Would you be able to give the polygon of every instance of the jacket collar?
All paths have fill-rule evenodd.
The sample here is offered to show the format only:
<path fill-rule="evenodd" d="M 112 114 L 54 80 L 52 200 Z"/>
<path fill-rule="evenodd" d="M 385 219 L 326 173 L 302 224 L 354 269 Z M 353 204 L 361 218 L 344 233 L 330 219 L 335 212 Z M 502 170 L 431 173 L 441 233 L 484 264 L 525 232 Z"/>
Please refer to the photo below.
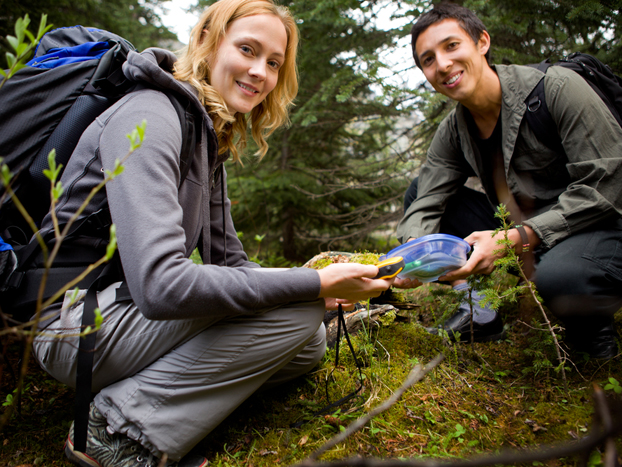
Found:
<path fill-rule="evenodd" d="M 502 108 L 501 112 L 502 124 L 502 149 L 506 176 L 519 133 L 519 129 L 526 109 L 526 99 L 544 75 L 541 71 L 531 67 L 516 65 L 493 65 L 492 67 L 499 77 L 502 93 Z M 464 114 L 467 110 L 462 104 L 458 104 L 455 110 L 456 124 L 462 151 L 467 161 L 481 179 L 483 173 L 490 169 L 483 166 L 481 157 L 476 156 L 474 141 L 468 131 L 468 125 Z"/>

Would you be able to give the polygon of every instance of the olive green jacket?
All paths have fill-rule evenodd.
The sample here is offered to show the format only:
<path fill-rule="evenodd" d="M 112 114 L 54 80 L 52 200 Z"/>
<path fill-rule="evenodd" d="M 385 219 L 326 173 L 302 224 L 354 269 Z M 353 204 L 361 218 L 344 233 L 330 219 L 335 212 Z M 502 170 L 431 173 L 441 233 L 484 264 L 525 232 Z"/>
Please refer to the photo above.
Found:
<path fill-rule="evenodd" d="M 600 221 L 622 217 L 622 130 L 604 103 L 583 79 L 573 71 L 560 67 L 550 67 L 544 79 L 546 102 L 557 127 L 566 154 L 557 154 L 540 142 L 523 119 L 526 108 L 525 100 L 544 74 L 535 68 L 514 65 L 508 66 L 498 65 L 493 67 L 500 80 L 502 92 L 502 150 L 507 184 L 522 211 L 523 223 L 534 229 L 545 248 L 549 248 L 566 238 Z M 419 176 L 417 199 L 413 202 L 398 225 L 397 236 L 401 242 L 439 231 L 440 220 L 449 197 L 461 187 L 469 176 L 479 176 L 490 201 L 496 199 L 494 187 L 484 181 L 490 179 L 491 167 L 484 165 L 474 141 L 468 131 L 465 116 L 466 108 L 460 104 L 443 120 L 434 137 Z"/>

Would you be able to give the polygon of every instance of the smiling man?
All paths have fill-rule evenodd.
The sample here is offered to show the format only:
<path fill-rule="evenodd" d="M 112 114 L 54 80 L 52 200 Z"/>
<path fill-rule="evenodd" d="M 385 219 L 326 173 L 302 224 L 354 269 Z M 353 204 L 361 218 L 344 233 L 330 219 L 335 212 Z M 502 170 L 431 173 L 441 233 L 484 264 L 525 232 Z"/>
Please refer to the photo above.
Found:
<path fill-rule="evenodd" d="M 494 217 L 495 207 L 501 203 L 507 206 L 517 227 L 509 230 L 509 238 L 523 258 L 547 307 L 566 327 L 566 338 L 577 350 L 586 352 L 593 358 L 613 358 L 618 352 L 613 316 L 622 305 L 622 130 L 604 103 L 579 75 L 563 67 L 550 67 L 546 74 L 532 67 L 493 65 L 488 64 L 491 39 L 482 22 L 469 10 L 452 3 L 441 3 L 419 18 L 412 28 L 412 44 L 414 59 L 434 89 L 457 102 L 457 106 L 441 123 L 429 148 L 426 162 L 406 193 L 405 214 L 398 227 L 398 236 L 402 243 L 428 234 L 442 232 L 462 237 L 474 247 L 465 266 L 440 278 L 460 290 L 470 274 L 492 272 L 502 233 L 492 236 L 499 223 Z M 527 107 L 524 101 L 542 79 L 547 105 L 558 131 L 563 150 L 553 151 L 538 139 L 524 118 Z M 474 338 L 478 341 L 492 340 L 503 336 L 503 320 L 493 311 L 477 305 L 474 317 Z M 470 308 L 463 304 L 458 312 L 441 326 L 449 332 L 459 331 L 464 340 L 470 340 Z M 463 186 L 470 176 L 479 177 L 484 194 Z M 407 287 L 417 285 L 402 279 L 393 285 Z"/>

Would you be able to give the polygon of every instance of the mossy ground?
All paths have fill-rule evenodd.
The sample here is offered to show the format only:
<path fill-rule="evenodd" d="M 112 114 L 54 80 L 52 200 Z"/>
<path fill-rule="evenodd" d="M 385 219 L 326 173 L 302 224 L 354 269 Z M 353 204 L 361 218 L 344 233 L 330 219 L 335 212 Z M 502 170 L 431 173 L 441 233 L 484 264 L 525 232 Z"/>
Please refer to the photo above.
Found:
<path fill-rule="evenodd" d="M 540 350 L 554 363 L 553 349 L 542 345 L 542 332 L 527 326 L 539 316 L 527 298 L 501 310 L 508 332 L 505 340 L 486 344 L 444 344 L 441 338 L 428 334 L 423 328 L 442 315 L 446 305 L 443 297 L 430 292 L 443 286 L 426 286 L 407 293 L 406 302 L 417 306 L 401 310 L 398 315 L 409 318 L 354 337 L 354 344 L 364 367 L 364 387 L 360 396 L 343 405 L 335 414 L 311 419 L 300 428 L 292 429 L 291 424 L 303 419 L 328 404 L 327 391 L 332 403 L 355 389 L 359 376 L 347 346 L 341 345 L 339 368 L 334 368 L 335 350 L 329 350 L 322 364 L 312 373 L 267 394 L 254 395 L 238 408 L 226 421 L 195 448 L 196 452 L 207 456 L 214 466 L 255 466 L 290 465 L 304 458 L 359 416 L 388 398 L 403 382 L 414 364 L 427 362 L 441 351 L 446 358 L 431 374 L 406 392 L 400 401 L 346 441 L 323 456 L 323 460 L 360 456 L 403 458 L 411 456 L 461 458 L 484 452 L 494 452 L 504 447 L 532 447 L 542 444 L 570 441 L 586 434 L 592 425 L 593 409 L 593 382 L 603 387 L 611 376 L 622 383 L 622 356 L 606 362 L 588 361 L 583 356 L 571 354 L 576 365 L 568 371 L 569 392 L 565 394 L 560 376 L 550 366 L 534 364 L 531 350 Z M 0 465 L 12 466 L 29 465 L 66 466 L 63 445 L 72 417 L 73 391 L 52 380 L 33 364 L 28 375 L 21 415 L 16 415 L 0 435 Z M 552 460 L 549 465 L 576 465 L 576 458 Z M 12 378 L 4 371 L 3 399 L 10 390 Z M 622 449 L 622 437 L 616 441 Z"/>

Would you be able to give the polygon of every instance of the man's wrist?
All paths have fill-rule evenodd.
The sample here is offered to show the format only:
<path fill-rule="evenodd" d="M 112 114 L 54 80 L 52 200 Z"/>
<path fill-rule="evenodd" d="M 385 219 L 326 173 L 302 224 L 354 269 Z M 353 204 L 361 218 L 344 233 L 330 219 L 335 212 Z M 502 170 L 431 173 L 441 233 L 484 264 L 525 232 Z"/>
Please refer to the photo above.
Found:
<path fill-rule="evenodd" d="M 516 225 L 515 228 L 518 232 L 520 236 L 520 241 L 518 251 L 519 254 L 525 253 L 530 251 L 530 247 L 531 247 L 530 243 L 529 238 L 525 229 L 524 226 L 520 225 Z"/>

